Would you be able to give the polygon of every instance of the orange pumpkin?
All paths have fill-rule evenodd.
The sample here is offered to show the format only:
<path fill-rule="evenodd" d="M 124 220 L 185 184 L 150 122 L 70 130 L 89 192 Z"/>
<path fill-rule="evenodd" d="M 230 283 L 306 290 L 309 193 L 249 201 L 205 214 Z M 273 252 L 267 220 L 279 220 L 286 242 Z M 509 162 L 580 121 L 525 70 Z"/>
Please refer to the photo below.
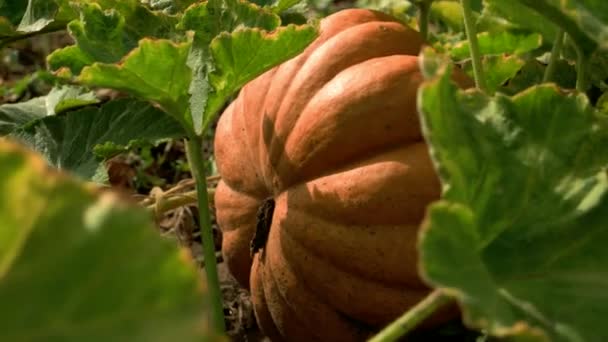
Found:
<path fill-rule="evenodd" d="M 440 196 L 440 186 L 422 138 L 416 108 L 416 91 L 422 81 L 417 56 L 423 43 L 418 33 L 389 16 L 375 11 L 351 9 L 330 16 L 321 21 L 320 36 L 302 54 L 267 72 L 244 87 L 238 97 L 223 113 L 216 132 L 215 149 L 217 165 L 222 178 L 215 195 L 217 221 L 223 231 L 223 258 L 236 279 L 251 290 L 256 316 L 263 331 L 273 340 L 306 341 L 342 341 L 361 340 L 405 311 L 429 292 L 417 274 L 417 233 L 427 205 Z M 268 218 L 257 211 L 265 207 Z M 252 238 L 256 245 L 251 249 Z"/>

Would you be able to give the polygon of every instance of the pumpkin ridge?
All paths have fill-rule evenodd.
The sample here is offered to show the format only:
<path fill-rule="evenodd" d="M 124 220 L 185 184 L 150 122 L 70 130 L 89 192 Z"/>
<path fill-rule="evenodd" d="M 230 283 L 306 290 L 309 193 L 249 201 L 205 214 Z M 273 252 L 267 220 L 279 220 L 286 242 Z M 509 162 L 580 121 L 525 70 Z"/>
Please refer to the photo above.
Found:
<path fill-rule="evenodd" d="M 275 68 L 277 70 L 272 77 L 273 81 L 268 87 L 267 92 L 273 95 L 270 99 L 270 105 L 265 101 L 261 109 L 266 112 L 261 118 L 262 125 L 266 119 L 270 122 L 275 123 L 279 112 L 289 91 L 293 86 L 293 81 L 300 72 L 311 54 L 315 52 L 318 47 L 323 45 L 334 36 L 349 28 L 370 22 L 397 22 L 395 19 L 381 12 L 367 10 L 355 9 L 349 11 L 348 16 L 338 12 L 334 17 L 332 21 L 321 21 L 321 35 L 299 55 Z M 258 143 L 258 154 L 260 154 L 260 172 L 269 189 L 273 188 L 272 181 L 274 174 L 269 165 L 272 165 L 272 158 L 267 152 L 266 146 L 273 146 L 276 142 L 276 132 L 274 128 L 269 141 L 265 141 L 264 131 L 261 132 L 260 139 Z M 273 83 L 280 84 L 288 84 L 287 87 L 278 87 L 278 91 L 273 87 Z M 351 22 L 354 17 L 356 22 L 346 26 L 342 21 Z"/>
<path fill-rule="evenodd" d="M 415 304 L 429 292 L 428 287 L 420 288 L 406 287 L 372 280 L 350 272 L 318 255 L 315 251 L 309 250 L 298 241 L 287 234 L 282 234 L 283 241 L 291 247 L 288 252 L 283 251 L 283 259 L 294 268 L 293 272 L 299 274 L 308 274 L 310 277 L 302 277 L 300 282 L 312 293 L 317 293 L 317 300 L 323 302 L 335 311 L 372 326 L 381 326 L 386 324 Z M 323 270 L 315 268 L 316 272 L 312 272 L 301 265 L 309 265 L 317 258 L 317 265 L 323 265 Z M 308 258 L 306 262 L 299 262 L 300 251 L 305 251 Z M 349 286 L 340 286 L 348 283 Z M 320 274 L 326 275 L 319 277 Z"/>
<path fill-rule="evenodd" d="M 327 340 L 328 334 L 333 334 L 343 340 L 360 340 L 352 335 L 359 335 L 359 330 L 352 326 L 352 321 L 348 321 L 326 302 L 320 299 L 302 279 L 295 271 L 293 264 L 285 258 L 286 253 L 282 252 L 283 248 L 282 231 L 275 230 L 269 240 L 269 244 L 274 244 L 268 254 L 262 257 L 264 260 L 264 277 L 270 277 L 271 285 L 275 285 L 275 291 L 288 309 L 292 313 L 292 317 L 297 317 L 298 321 L 305 322 L 301 325 L 307 328 L 307 332 L 313 332 L 313 335 L 320 341 Z M 276 277 L 280 274 L 288 274 L 292 279 L 291 287 L 286 286 L 286 284 Z M 335 329 L 330 332 L 322 328 L 327 326 Z M 286 293 L 287 289 L 293 292 L 291 296 Z M 315 316 L 317 321 L 306 319 Z M 294 290 L 293 284 L 296 284 L 298 290 Z M 276 267 L 279 265 L 283 268 L 283 270 Z M 295 305 L 299 310 L 293 309 Z M 274 315 L 273 320 L 277 321 Z"/>
<path fill-rule="evenodd" d="M 303 114 L 314 100 L 335 78 L 357 66 L 375 59 L 393 56 L 415 56 L 419 52 L 422 41 L 418 36 L 417 32 L 396 22 L 376 21 L 366 22 L 344 29 L 328 39 L 315 46 L 313 51 L 307 55 L 289 81 L 288 85 L 275 112 L 268 116 L 274 125 L 272 139 L 262 148 L 266 147 L 269 165 L 274 165 L 285 157 L 284 147 L 287 143 L 292 132 L 296 130 Z M 357 39 L 367 42 L 365 50 L 361 49 L 362 44 L 352 43 Z M 295 100 L 290 102 L 286 99 Z"/>
<path fill-rule="evenodd" d="M 415 110 L 415 100 L 403 100 L 403 96 L 415 92 L 421 79 L 418 75 L 417 57 L 406 55 L 393 55 L 370 59 L 342 70 L 323 86 L 301 111 L 298 116 L 298 123 L 284 139 L 284 143 L 281 147 L 281 158 L 272 157 L 272 148 L 278 150 L 279 146 L 270 146 L 269 150 L 275 175 L 274 188 L 281 191 L 305 179 L 312 179 L 319 176 L 319 170 L 323 172 L 328 169 L 339 168 L 351 160 L 383 146 L 417 141 L 422 138 L 420 126 Z M 363 81 L 359 71 L 388 63 L 392 67 L 381 69 L 381 74 L 367 75 Z M 340 88 L 349 84 L 351 79 L 357 79 L 357 87 L 348 90 L 348 94 L 363 90 L 356 97 L 344 95 Z M 361 139 L 361 135 L 367 138 L 371 132 L 376 135 L 374 139 Z M 383 103 L 377 103 L 377 98 L 382 96 L 388 100 Z M 331 151 L 340 151 L 339 155 L 327 153 Z M 360 145 L 358 149 L 349 148 L 354 144 Z M 390 128 L 400 124 L 399 130 Z M 332 140 L 317 140 L 329 137 Z M 322 108 L 329 108 L 324 112 L 320 112 Z"/>
<path fill-rule="evenodd" d="M 353 266 L 354 264 L 352 260 L 342 263 L 336 260 L 336 256 L 327 255 L 316 249 L 311 247 L 311 244 L 307 244 L 296 236 L 295 236 L 287 229 L 283 228 L 283 235 L 293 243 L 297 244 L 301 248 L 308 251 L 309 254 L 313 255 L 326 263 L 331 265 L 337 270 L 343 273 L 348 273 L 355 276 L 361 280 L 376 284 L 384 288 L 399 291 L 404 290 L 405 287 L 409 290 L 420 291 L 422 295 L 428 292 L 428 286 L 423 283 L 419 278 L 414 281 L 410 279 L 405 280 L 401 279 L 397 280 L 393 279 L 382 278 L 369 273 L 364 273 L 364 271 Z M 407 256 L 403 255 L 403 263 L 408 263 Z M 415 226 L 407 227 L 408 228 L 417 229 Z M 295 260 L 291 260 L 290 263 L 296 262 Z M 404 236 L 403 239 L 407 239 L 409 237 Z M 319 220 L 323 220 L 323 218 L 318 218 Z"/>
<path fill-rule="evenodd" d="M 269 89 L 275 74 L 279 68 L 272 68 L 259 78 L 266 77 L 270 78 L 265 84 L 265 89 L 261 92 L 262 97 L 254 104 L 262 103 L 261 104 L 254 114 L 246 115 L 251 108 L 246 108 L 245 101 L 240 101 L 241 105 L 238 112 L 243 118 L 245 128 L 246 127 L 253 127 L 256 129 L 245 129 L 244 132 L 247 141 L 250 146 L 260 146 L 262 126 L 264 120 L 260 120 L 266 115 L 262 112 L 264 109 L 264 105 L 267 99 Z M 269 194 L 271 193 L 268 186 L 269 180 L 263 175 L 263 162 L 257 149 L 253 148 L 247 148 L 248 153 L 255 168 L 260 175 L 260 179 Z M 250 83 L 243 88 L 237 99 L 248 98 L 250 94 L 260 90 L 261 89 L 255 89 L 260 86 L 259 81 Z M 256 138 L 252 136 L 254 132 L 259 132 Z M 235 113 L 233 110 L 233 116 Z"/>
<path fill-rule="evenodd" d="M 405 140 L 396 144 L 392 142 L 388 142 L 385 144 L 376 146 L 375 149 L 369 150 L 366 154 L 354 155 L 353 157 L 335 165 L 329 167 L 322 172 L 303 179 L 291 184 L 285 188 L 274 194 L 275 198 L 279 196 L 283 193 L 287 193 L 291 190 L 298 187 L 314 181 L 318 179 L 345 172 L 359 167 L 358 165 L 367 160 L 371 159 L 376 155 L 387 154 L 393 151 L 399 150 L 404 148 L 411 144 L 424 143 L 424 137 L 420 137 L 409 140 Z M 329 217 L 327 221 L 332 221 Z M 402 222 L 405 224 L 409 222 Z"/>

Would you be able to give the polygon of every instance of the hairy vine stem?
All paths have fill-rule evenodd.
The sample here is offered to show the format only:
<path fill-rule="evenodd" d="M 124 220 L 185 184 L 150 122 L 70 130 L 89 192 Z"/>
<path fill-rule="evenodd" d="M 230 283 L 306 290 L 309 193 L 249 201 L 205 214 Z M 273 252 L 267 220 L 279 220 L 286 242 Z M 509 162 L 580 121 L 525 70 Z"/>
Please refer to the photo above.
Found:
<path fill-rule="evenodd" d="M 447 296 L 440 290 L 436 289 L 416 305 L 386 327 L 367 342 L 380 342 L 395 341 L 412 330 L 419 324 L 440 308 L 451 302 L 451 298 Z"/>
<path fill-rule="evenodd" d="M 424 0 L 417 3 L 419 11 L 418 19 L 419 29 L 422 36 L 425 41 L 429 40 L 428 39 L 428 27 L 429 19 L 431 4 L 433 0 Z"/>
<path fill-rule="evenodd" d="M 207 284 L 211 302 L 211 325 L 214 331 L 220 335 L 225 332 L 225 323 L 224 319 L 222 298 L 217 267 L 217 262 L 210 218 L 208 194 L 205 172 L 205 166 L 202 151 L 202 138 L 193 134 L 186 141 L 186 151 L 193 178 L 195 178 L 198 201 L 199 220 L 203 245 L 203 251 Z"/>
<path fill-rule="evenodd" d="M 487 93 L 487 88 L 486 86 L 482 68 L 481 55 L 480 55 L 475 24 L 473 21 L 473 17 L 470 0 L 461 0 L 463 11 L 465 30 L 469 44 L 472 61 L 475 83 L 477 88 Z"/>
<path fill-rule="evenodd" d="M 565 33 L 563 29 L 559 29 L 553 46 L 551 52 L 549 63 L 546 68 L 543 78 L 542 83 L 551 82 L 556 66 L 556 64 L 559 59 L 564 39 Z"/>
<path fill-rule="evenodd" d="M 589 79 L 587 73 L 588 66 L 589 62 L 589 58 L 581 48 L 575 44 L 576 48 L 577 55 L 576 70 L 577 74 L 576 85 L 576 89 L 581 92 L 586 92 L 589 85 Z"/>

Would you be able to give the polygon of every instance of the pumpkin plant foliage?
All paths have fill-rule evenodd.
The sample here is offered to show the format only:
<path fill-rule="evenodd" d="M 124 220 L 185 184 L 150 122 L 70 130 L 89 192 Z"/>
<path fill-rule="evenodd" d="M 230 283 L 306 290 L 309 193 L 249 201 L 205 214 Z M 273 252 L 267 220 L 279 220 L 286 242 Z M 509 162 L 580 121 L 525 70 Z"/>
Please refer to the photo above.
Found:
<path fill-rule="evenodd" d="M 185 341 L 200 341 L 209 338 L 204 320 L 206 316 L 204 287 L 194 266 L 188 259 L 187 252 L 178 250 L 173 242 L 160 239 L 147 212 L 134 207 L 110 192 L 97 190 L 50 169 L 42 158 L 0 138 L 0 265 L 0 341 L 108 341 L 166 341 L 169 337 Z"/>
<path fill-rule="evenodd" d="M 458 299 L 468 323 L 496 335 L 533 335 L 539 340 L 572 341 L 602 341 L 608 338 L 608 330 L 602 322 L 608 311 L 605 293 L 608 253 L 604 245 L 608 235 L 608 117 L 593 109 L 584 94 L 565 94 L 552 85 L 535 86 L 512 97 L 501 95 L 490 97 L 477 91 L 461 92 L 448 80 L 449 67 L 443 66 L 438 73 L 422 86 L 418 101 L 426 137 L 443 186 L 442 200 L 432 205 L 420 243 L 423 275 L 432 284 Z"/>

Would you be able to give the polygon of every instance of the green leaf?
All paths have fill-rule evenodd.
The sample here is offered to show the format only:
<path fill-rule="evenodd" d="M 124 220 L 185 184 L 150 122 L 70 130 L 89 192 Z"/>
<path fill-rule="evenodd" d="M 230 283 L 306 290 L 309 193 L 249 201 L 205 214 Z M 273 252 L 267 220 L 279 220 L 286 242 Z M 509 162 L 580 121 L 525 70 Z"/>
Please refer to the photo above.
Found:
<path fill-rule="evenodd" d="M 12 143 L 0 140 L 0 209 L 0 303 L 0 341 L 165 341 L 172 339 L 183 341 L 203 341 L 206 336 L 205 320 L 207 315 L 205 294 L 196 270 L 174 243 L 160 238 L 147 212 L 124 203 L 116 195 L 109 192 L 92 191 L 90 187 L 46 168 L 41 158 Z"/>
<path fill-rule="evenodd" d="M 505 55 L 501 56 L 485 56 L 482 61 L 487 90 L 492 94 L 500 89 L 510 80 L 515 77 L 525 64 L 525 61 L 521 58 L 515 55 Z M 472 63 L 466 63 L 464 70 L 469 76 L 473 77 Z"/>
<path fill-rule="evenodd" d="M 513 54 L 520 55 L 536 49 L 540 47 L 542 43 L 542 39 L 541 35 L 536 33 L 528 34 L 518 34 L 505 31 L 501 32 L 486 32 L 478 34 L 479 51 L 481 55 L 490 55 Z M 450 51 L 450 56 L 456 60 L 461 60 L 470 58 L 469 41 L 462 41 L 454 46 Z"/>
<path fill-rule="evenodd" d="M 554 41 L 557 34 L 558 26 L 540 13 L 531 10 L 523 4 L 517 1 L 487 0 L 482 13 L 482 18 L 504 18 L 516 26 L 516 28 L 529 30 L 533 32 L 541 33 L 544 38 L 545 39 L 550 42 Z M 487 27 L 487 29 L 491 29 L 491 27 Z"/>
<path fill-rule="evenodd" d="M 464 31 L 464 20 L 463 16 L 462 7 L 459 2 L 449 1 L 433 1 L 431 4 L 430 13 L 432 19 L 439 20 L 445 24 L 449 28 L 454 31 L 459 32 Z"/>
<path fill-rule="evenodd" d="M 156 38 L 169 39 L 176 38 L 176 31 L 177 17 L 160 12 L 154 12 L 135 0 L 118 1 L 114 0 L 100 0 L 95 2 L 80 2 L 76 7 L 80 14 L 80 19 L 70 22 L 68 26 L 69 31 L 76 41 L 76 45 L 67 47 L 56 51 L 49 56 L 49 64 L 54 71 L 62 67 L 68 67 L 76 76 L 84 67 L 95 62 L 109 63 L 117 63 L 129 52 L 138 46 L 139 41 L 144 38 Z"/>
<path fill-rule="evenodd" d="M 210 76 L 210 82 L 214 90 L 209 96 L 207 107 L 207 113 L 216 113 L 230 96 L 248 82 L 274 66 L 299 53 L 317 37 L 317 30 L 311 26 L 290 26 L 278 28 L 272 35 L 257 29 L 244 29 L 235 31 L 231 34 L 225 33 L 217 37 L 211 44 L 211 50 L 216 68 Z M 205 117 L 204 125 L 208 125 L 212 117 Z"/>
<path fill-rule="evenodd" d="M 46 97 L 38 97 L 25 102 L 22 102 L 14 104 L 5 104 L 0 106 L 0 137 L 11 133 L 20 127 L 28 123 L 44 117 L 47 115 L 46 104 Z"/>
<path fill-rule="evenodd" d="M 41 31 L 49 26 L 60 28 L 66 25 L 71 20 L 75 18 L 77 14 L 73 9 L 69 0 L 28 0 L 28 4 L 25 13 L 17 28 L 18 31 L 28 33 Z"/>
<path fill-rule="evenodd" d="M 443 185 L 443 200 L 431 207 L 420 242 L 422 273 L 429 283 L 446 291 L 460 302 L 466 323 L 494 335 L 543 334 L 555 341 L 602 341 L 608 339 L 608 328 L 603 322 L 608 313 L 608 299 L 604 291 L 608 274 L 608 250 L 604 247 L 608 238 L 608 118 L 593 110 L 584 94 L 574 93 L 566 95 L 552 85 L 535 86 L 513 97 L 500 95 L 489 97 L 479 92 L 461 92 L 449 81 L 449 69 L 422 85 L 418 100 L 425 135 Z"/>
<path fill-rule="evenodd" d="M 49 116 L 31 123 L 23 128 L 14 132 L 12 136 L 34 149 L 42 153 L 49 163 L 58 168 L 69 171 L 84 179 L 101 180 L 99 172 L 101 162 L 93 153 L 96 146 L 109 142 L 117 145 L 128 146 L 134 141 L 140 140 L 155 142 L 162 139 L 183 137 L 185 133 L 178 123 L 166 114 L 147 103 L 128 99 L 120 99 L 105 104 L 99 108 L 93 107 L 88 107 L 56 116 Z"/>
<path fill-rule="evenodd" d="M 209 75 L 215 68 L 209 49 L 210 42 L 222 32 L 231 32 L 240 27 L 260 28 L 269 31 L 276 29 L 280 24 L 280 18 L 271 11 L 245 1 L 235 0 L 213 0 L 191 7 L 185 12 L 179 27 L 187 30 L 191 30 L 195 32 L 191 51 L 188 58 L 188 65 L 192 70 L 192 82 L 189 88 L 191 112 L 194 131 L 199 135 L 203 127 L 204 115 L 211 117 L 214 113 L 207 112 L 209 97 L 209 93 L 213 91 L 208 79 Z"/>
<path fill-rule="evenodd" d="M 98 103 L 99 101 L 93 92 L 86 92 L 82 87 L 63 85 L 52 89 L 46 97 L 46 103 L 47 115 L 52 115 L 88 105 Z"/>
<path fill-rule="evenodd" d="M 585 55 L 591 54 L 599 46 L 606 47 L 604 39 L 608 39 L 608 34 L 602 31 L 602 27 L 603 23 L 592 16 L 588 18 L 595 28 L 593 31 L 600 36 L 595 38 L 588 30 L 582 30 L 582 24 L 578 22 L 580 14 L 572 14 L 577 12 L 571 10 L 574 3 L 582 9 L 587 6 L 581 4 L 585 3 L 598 10 L 603 9 L 603 5 L 594 4 L 597 0 L 521 0 L 515 1 L 487 0 L 488 2 L 508 15 L 510 19 L 526 27 L 535 27 L 538 33 L 549 30 L 556 32 L 558 27 L 564 30 L 576 43 Z M 546 36 L 550 41 L 554 41 L 555 33 L 550 37 Z M 539 20 L 535 22 L 527 22 L 535 19 Z M 538 18 L 544 16 L 544 20 Z"/>
<path fill-rule="evenodd" d="M 546 67 L 546 65 L 539 63 L 537 60 L 533 59 L 525 62 L 525 63 L 520 70 L 514 77 L 510 79 L 506 87 L 502 87 L 501 90 L 508 94 L 512 95 L 524 90 L 532 86 L 542 83 Z M 576 71 L 573 65 L 569 64 L 566 60 L 561 59 L 556 62 L 556 66 L 552 82 L 556 83 L 560 87 L 566 89 L 574 89 L 576 80 Z"/>
<path fill-rule="evenodd" d="M 97 63 L 83 69 L 78 79 L 80 83 L 90 86 L 112 88 L 127 92 L 142 99 L 155 102 L 182 124 L 184 128 L 192 127 L 190 115 L 188 111 L 188 95 L 187 91 L 191 78 L 191 70 L 186 66 L 190 44 L 186 43 L 176 44 L 166 40 L 151 40 L 145 39 L 140 42 L 139 47 L 132 52 L 118 65 Z"/>
<path fill-rule="evenodd" d="M 550 4 L 560 9 L 560 11 L 573 20 L 576 24 L 587 36 L 598 44 L 600 48 L 604 50 L 608 49 L 608 2 L 603 0 L 548 0 Z"/>
<path fill-rule="evenodd" d="M 7 19 L 7 23 L 13 26 L 18 25 L 22 18 L 27 8 L 28 2 L 24 1 L 0 0 L 0 17 L 4 17 Z"/>

